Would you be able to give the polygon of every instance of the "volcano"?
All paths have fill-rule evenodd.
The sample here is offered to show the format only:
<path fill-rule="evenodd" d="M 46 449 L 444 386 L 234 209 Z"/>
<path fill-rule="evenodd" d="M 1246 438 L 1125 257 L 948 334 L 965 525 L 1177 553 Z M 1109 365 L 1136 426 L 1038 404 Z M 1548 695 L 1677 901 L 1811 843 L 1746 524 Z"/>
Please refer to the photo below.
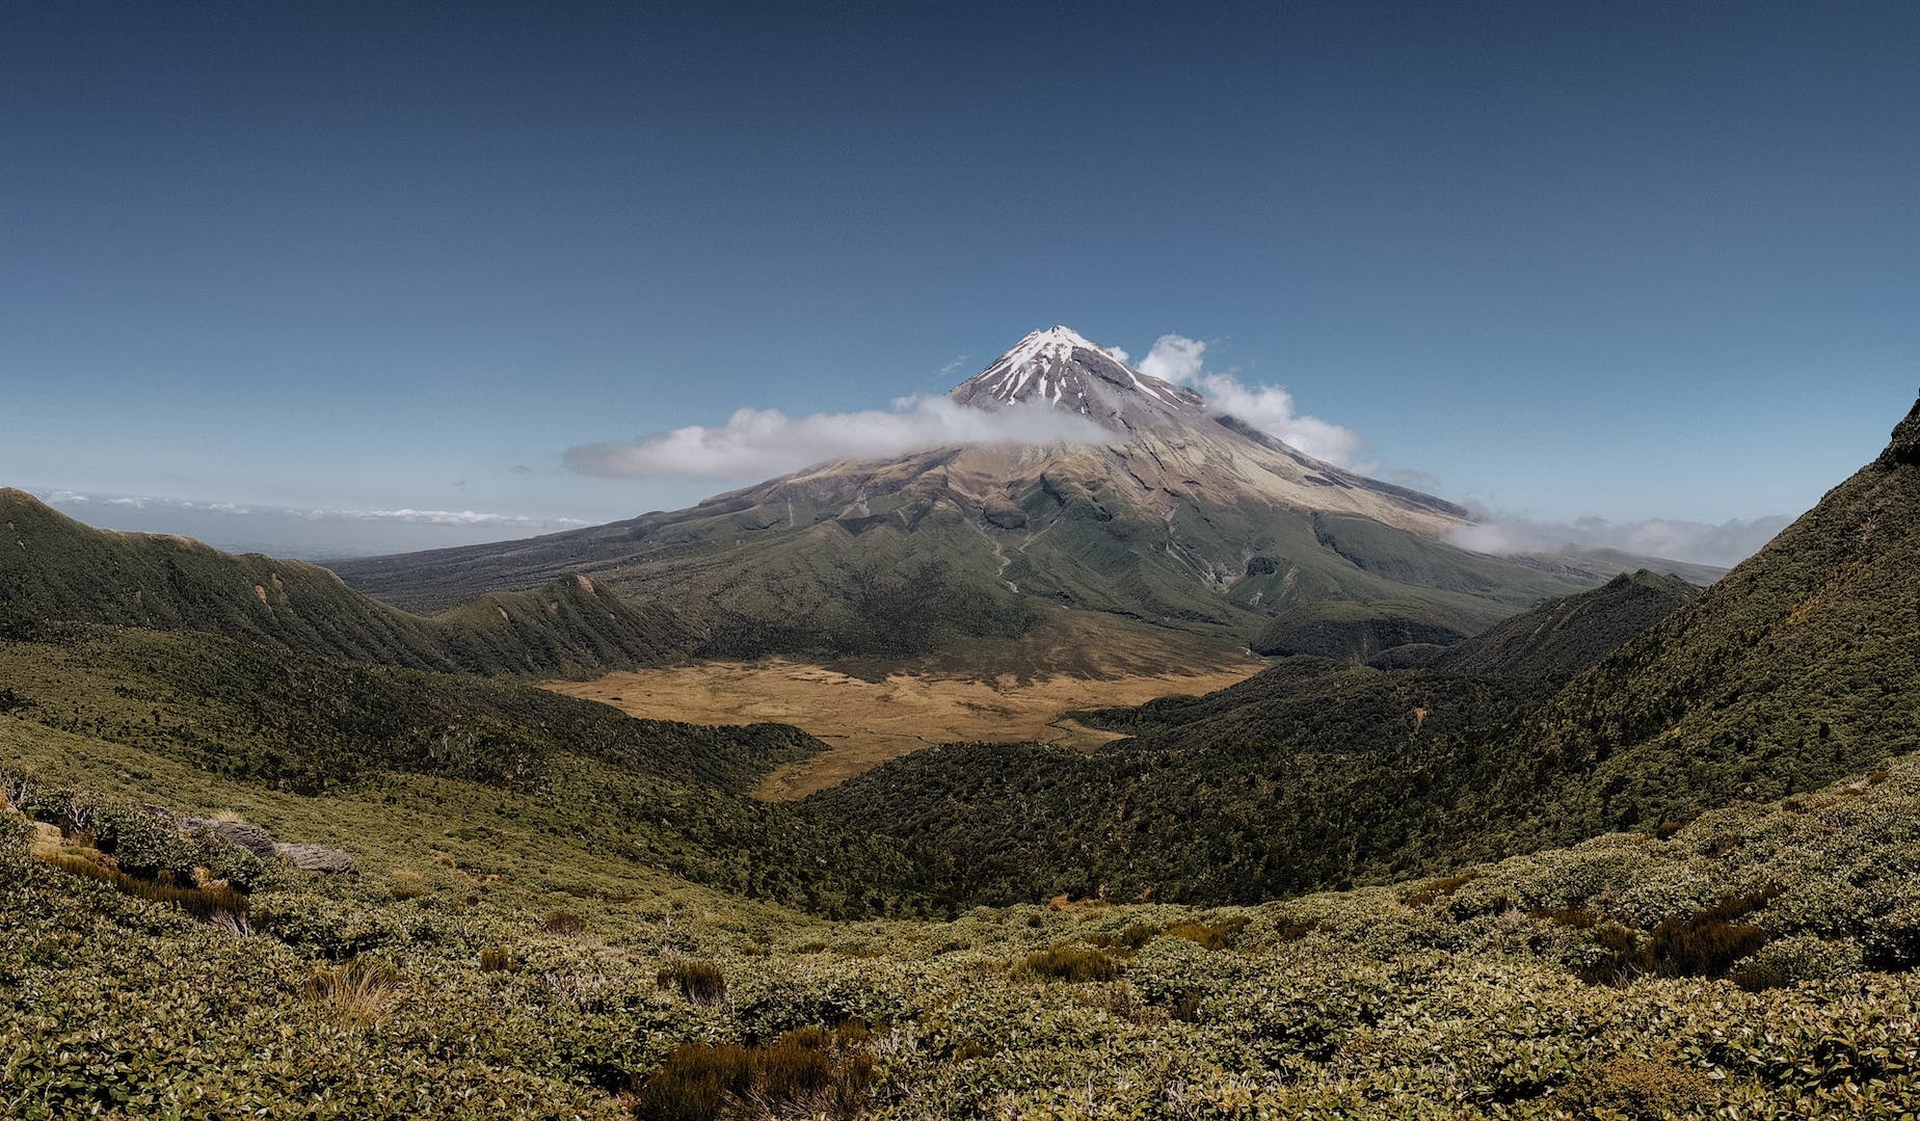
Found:
<path fill-rule="evenodd" d="M 1211 407 L 1201 394 L 1141 372 L 1066 326 L 1032 333 L 949 394 L 956 406 L 980 410 L 1058 409 L 1090 421 L 1085 439 L 1048 444 L 984 443 L 926 448 L 883 460 L 835 460 L 711 498 L 690 508 L 527 540 L 341 562 L 336 569 L 350 585 L 411 610 L 440 610 L 484 592 L 537 586 L 576 573 L 626 598 L 666 602 L 701 629 L 696 655 L 945 660 L 991 672 L 1111 672 L 1164 669 L 1171 662 L 1258 652 L 1365 656 L 1397 644 L 1450 642 L 1542 601 L 1590 586 L 1579 579 L 1455 548 L 1446 537 L 1471 519 L 1460 506 L 1326 463 Z"/>

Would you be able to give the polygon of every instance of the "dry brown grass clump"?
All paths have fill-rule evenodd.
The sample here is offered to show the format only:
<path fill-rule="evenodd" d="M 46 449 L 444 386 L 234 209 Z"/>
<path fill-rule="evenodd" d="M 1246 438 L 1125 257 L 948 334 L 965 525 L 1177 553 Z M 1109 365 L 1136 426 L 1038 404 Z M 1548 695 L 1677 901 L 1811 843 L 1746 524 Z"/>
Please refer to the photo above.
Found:
<path fill-rule="evenodd" d="M 1144 923 L 1134 923 L 1117 933 L 1107 932 L 1100 932 L 1087 936 L 1086 941 L 1091 944 L 1103 948 L 1119 948 L 1129 951 L 1136 951 L 1143 947 L 1161 932 L 1157 927 Z"/>
<path fill-rule="evenodd" d="M 389 878 L 389 888 L 391 897 L 396 901 L 403 901 L 423 897 L 428 893 L 428 887 L 425 877 L 419 872 L 405 869 L 393 872 Z"/>
<path fill-rule="evenodd" d="M 506 947 L 486 946 L 480 951 L 478 962 L 481 972 L 519 971 L 521 964 Z"/>
<path fill-rule="evenodd" d="M 546 914 L 542 923 L 544 929 L 549 933 L 569 936 L 584 933 L 587 925 L 585 918 L 574 912 L 563 910 L 557 910 Z"/>
<path fill-rule="evenodd" d="M 725 978 L 719 966 L 710 961 L 680 958 L 672 960 L 662 967 L 657 975 L 657 984 L 662 988 L 677 987 L 685 998 L 697 1004 L 706 1005 L 716 1004 L 726 997 L 727 986 Z"/>
<path fill-rule="evenodd" d="M 157 880 L 150 881 L 130 875 L 113 866 L 112 857 L 80 846 L 51 844 L 36 839 L 31 852 L 41 862 L 69 873 L 102 882 L 124 894 L 177 907 L 201 921 L 244 927 L 249 910 L 248 898 L 223 881 L 210 881 L 204 886 L 180 886 L 174 882 L 170 873 L 162 872 Z"/>
<path fill-rule="evenodd" d="M 1015 975 L 1060 980 L 1075 983 L 1112 981 L 1122 973 L 1122 965 L 1101 949 L 1072 946 L 1055 946 L 1029 953 L 1015 971 Z"/>
<path fill-rule="evenodd" d="M 640 1089 L 634 1112 L 644 1121 L 705 1121 L 716 1118 L 797 1117 L 843 1119 L 858 1116 L 864 1106 L 875 1066 L 866 1029 L 856 1023 L 833 1029 L 815 1026 L 790 1031 L 772 1044 L 749 1046 L 734 1044 L 685 1044 L 676 1049 Z"/>
<path fill-rule="evenodd" d="M 392 1005 L 402 986 L 402 978 L 396 966 L 377 958 L 360 956 L 334 967 L 317 966 L 304 985 L 305 996 L 338 1024 L 356 1027 L 375 1024 Z"/>
<path fill-rule="evenodd" d="M 1580 973 L 1588 983 L 1622 983 L 1640 976 L 1721 978 L 1733 972 L 1736 963 L 1753 955 L 1767 943 L 1768 937 L 1760 927 L 1739 921 L 1783 893 L 1779 886 L 1769 886 L 1748 894 L 1728 896 L 1711 906 L 1691 914 L 1666 918 L 1647 936 L 1613 921 L 1592 925 L 1596 943 L 1608 952 L 1606 958 Z M 1776 986 L 1781 980 L 1753 970 L 1748 976 L 1735 980 L 1753 990 Z"/>
<path fill-rule="evenodd" d="M 1484 873 L 1478 872 L 1471 872 L 1435 880 L 1409 891 L 1403 898 L 1403 903 L 1410 907 L 1421 907 L 1429 905 L 1441 898 L 1452 895 L 1467 884 L 1483 877 Z"/>
<path fill-rule="evenodd" d="M 1178 923 L 1170 927 L 1164 932 L 1166 936 L 1184 939 L 1210 950 L 1221 950 L 1231 947 L 1242 929 L 1248 925 L 1249 919 L 1243 915 L 1210 923 L 1195 920 Z"/>
<path fill-rule="evenodd" d="M 1575 1117 L 1620 1116 L 1631 1118 L 1653 1118 L 1693 1114 L 1714 1101 L 1713 1085 L 1702 1071 L 1657 1059 L 1622 1054 L 1577 1078 L 1561 1092 L 1560 1101 Z"/>

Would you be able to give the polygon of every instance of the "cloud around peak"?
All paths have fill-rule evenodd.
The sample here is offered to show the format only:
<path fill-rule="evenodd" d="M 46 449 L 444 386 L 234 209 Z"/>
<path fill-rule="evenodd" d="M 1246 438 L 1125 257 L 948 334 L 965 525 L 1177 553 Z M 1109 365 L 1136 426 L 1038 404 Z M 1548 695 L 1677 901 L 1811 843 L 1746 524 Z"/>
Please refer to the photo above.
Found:
<path fill-rule="evenodd" d="M 1106 443 L 1114 435 L 1086 418 L 1039 403 L 989 411 L 956 404 L 945 396 L 922 395 L 894 400 L 891 409 L 791 416 L 776 409 L 740 408 L 722 425 L 691 425 L 624 443 L 599 443 L 573 447 L 562 454 L 567 467 L 582 474 L 619 478 L 692 478 L 724 482 L 768 478 L 834 459 L 881 459 L 944 445 Z M 1171 334 L 1161 336 L 1138 366 L 1139 371 L 1199 390 L 1221 414 L 1229 414 L 1310 454 L 1343 466 L 1354 466 L 1363 442 L 1355 431 L 1299 412 L 1289 392 L 1277 386 L 1245 385 L 1232 374 L 1204 370 L 1205 342 Z M 1124 364 L 1130 359 L 1126 351 L 1110 345 L 1102 349 Z"/>
<path fill-rule="evenodd" d="M 1207 342 L 1173 334 L 1161 335 L 1138 367 L 1140 372 L 1179 385 L 1191 386 L 1205 397 L 1216 414 L 1229 415 L 1283 441 L 1309 455 L 1348 468 L 1358 467 L 1363 440 L 1357 431 L 1299 412 L 1290 392 L 1276 385 L 1247 385 L 1231 372 L 1211 372 L 1203 369 Z"/>
<path fill-rule="evenodd" d="M 562 458 L 571 470 L 598 476 L 636 478 L 685 477 L 719 480 L 758 479 L 788 473 L 809 465 L 835 459 L 880 459 L 943 445 L 1101 443 L 1113 436 L 1084 417 L 1042 405 L 1015 407 L 991 411 L 959 405 L 943 396 L 917 396 L 895 400 L 892 409 L 790 416 L 776 409 L 739 408 L 723 426 L 687 426 L 627 444 L 596 444 L 570 448 Z"/>

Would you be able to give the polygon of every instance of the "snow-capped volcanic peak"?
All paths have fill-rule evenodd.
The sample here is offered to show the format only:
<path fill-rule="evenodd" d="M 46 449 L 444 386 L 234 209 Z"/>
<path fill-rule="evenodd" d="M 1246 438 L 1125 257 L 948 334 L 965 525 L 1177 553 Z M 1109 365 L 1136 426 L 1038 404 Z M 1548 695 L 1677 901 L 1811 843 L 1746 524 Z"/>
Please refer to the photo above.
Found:
<path fill-rule="evenodd" d="M 962 404 L 988 408 L 1041 402 L 1085 415 L 1111 428 L 1131 428 L 1143 423 L 1158 427 L 1174 422 L 1186 423 L 1204 414 L 1204 401 L 1194 392 L 1134 370 L 1117 360 L 1109 351 L 1067 327 L 1057 326 L 1029 334 L 992 364 L 954 390 L 951 398 Z"/>
<path fill-rule="evenodd" d="M 1057 365 L 1065 362 L 1075 349 L 1087 349 L 1111 356 L 1106 350 L 1068 327 L 1057 325 L 1048 329 L 1030 333 L 997 361 L 990 370 L 1004 367 L 1009 371 L 1042 365 Z"/>

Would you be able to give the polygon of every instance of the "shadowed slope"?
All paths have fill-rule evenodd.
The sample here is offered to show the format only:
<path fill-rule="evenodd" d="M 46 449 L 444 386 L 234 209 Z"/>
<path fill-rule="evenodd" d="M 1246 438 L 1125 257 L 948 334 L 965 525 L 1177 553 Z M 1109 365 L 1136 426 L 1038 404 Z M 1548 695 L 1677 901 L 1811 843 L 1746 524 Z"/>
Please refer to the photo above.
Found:
<path fill-rule="evenodd" d="M 183 537 L 98 531 L 68 518 L 21 491 L 0 488 L 0 634 L 26 634 L 53 620 L 168 630 L 196 630 L 267 642 L 297 652 L 445 671 L 552 673 L 656 661 L 685 648 L 691 633 L 672 613 L 656 607 L 642 608 L 602 592 L 585 578 L 566 578 L 537 589 L 491 596 L 435 619 L 409 615 L 351 590 L 326 568 L 254 554 L 236 557 Z"/>
<path fill-rule="evenodd" d="M 1663 576 L 1645 570 L 1620 575 L 1601 588 L 1548 603 L 1504 621 L 1479 634 L 1426 655 L 1419 664 L 1455 672 L 1499 675 L 1570 676 L 1598 663 L 1633 636 L 1654 625 L 1699 596 L 1701 589 L 1675 576 Z"/>
<path fill-rule="evenodd" d="M 1547 839 L 1692 815 L 1732 797 L 1769 798 L 1817 785 L 1911 749 L 1920 720 L 1920 516 L 1920 405 L 1915 406 L 1880 457 L 1834 489 L 1769 545 L 1699 597 L 1576 681 L 1532 722 L 1533 765 L 1498 779 L 1504 798 L 1516 804 L 1546 802 L 1533 824 Z"/>

